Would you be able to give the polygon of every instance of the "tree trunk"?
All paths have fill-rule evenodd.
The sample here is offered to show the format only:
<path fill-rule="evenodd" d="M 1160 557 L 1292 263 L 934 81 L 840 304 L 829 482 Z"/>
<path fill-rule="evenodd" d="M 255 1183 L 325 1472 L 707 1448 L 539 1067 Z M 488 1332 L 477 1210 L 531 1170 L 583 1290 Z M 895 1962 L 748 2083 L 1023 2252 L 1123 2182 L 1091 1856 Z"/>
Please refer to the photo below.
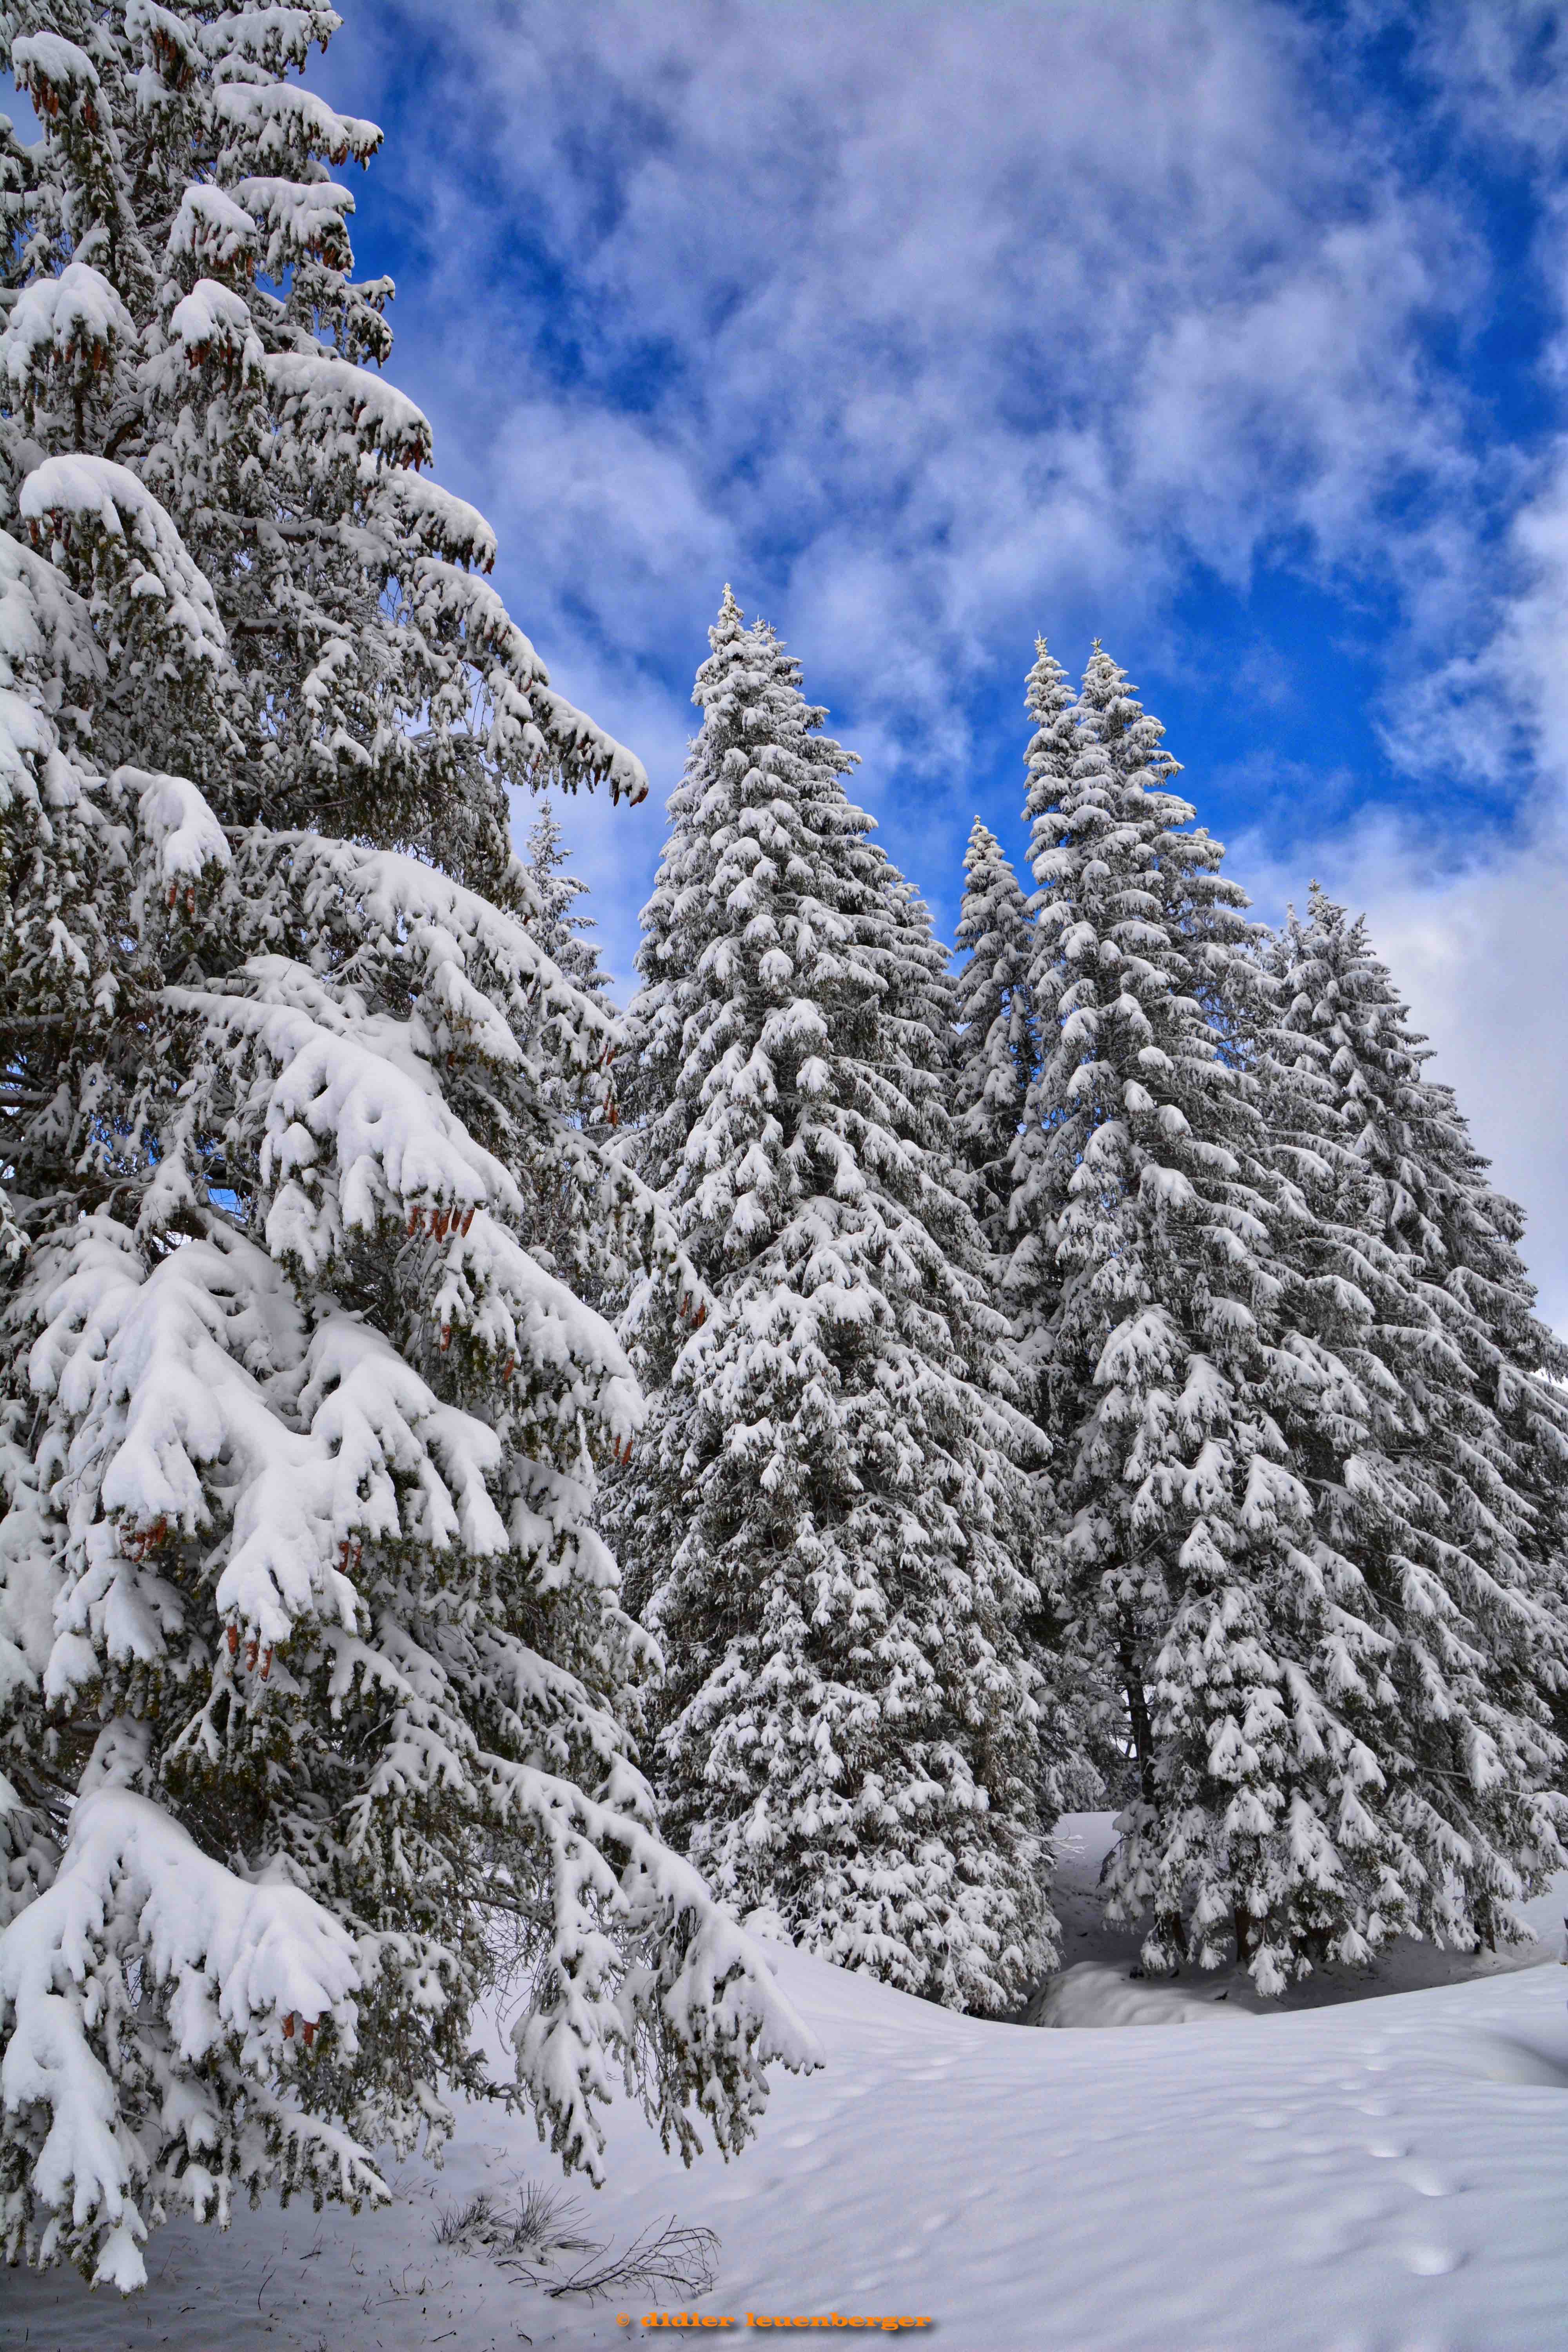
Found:
<path fill-rule="evenodd" d="M 1131 1633 L 1123 1632 L 1119 1638 L 1119 1649 L 1137 1769 L 1140 1796 L 1147 1802 L 1152 1802 L 1153 1738 L 1141 1668 Z"/>

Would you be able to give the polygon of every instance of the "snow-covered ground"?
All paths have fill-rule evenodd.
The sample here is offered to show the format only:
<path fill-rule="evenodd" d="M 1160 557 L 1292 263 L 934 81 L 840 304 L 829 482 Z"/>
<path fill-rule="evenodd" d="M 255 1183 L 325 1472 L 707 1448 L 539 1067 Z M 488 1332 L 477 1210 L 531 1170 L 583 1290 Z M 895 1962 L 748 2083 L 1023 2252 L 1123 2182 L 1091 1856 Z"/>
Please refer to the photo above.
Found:
<path fill-rule="evenodd" d="M 1187 1971 L 1174 1983 L 1151 1983 L 1130 1972 L 1136 1969 L 1138 1937 L 1107 1926 L 1098 1874 L 1113 1840 L 1113 1815 L 1065 1815 L 1058 1824 L 1055 1904 L 1062 1929 L 1061 1968 L 1047 1983 L 1028 2011 L 1031 2021 L 1062 2026 L 1116 2025 L 1181 2021 L 1214 2010 L 1276 2016 L 1287 2011 L 1466 1982 L 1539 1965 L 1545 1955 L 1539 1946 L 1512 1947 L 1494 1954 L 1468 1955 L 1405 1940 L 1383 1958 L 1374 1972 L 1325 1969 L 1295 1986 L 1280 2000 L 1264 2000 L 1242 1968 Z M 1568 1893 L 1568 1877 L 1525 1907 L 1525 1916 L 1553 1957 L 1561 1954 Z"/>
<path fill-rule="evenodd" d="M 1033 2031 L 958 2019 L 781 1948 L 779 1977 L 826 2046 L 826 2072 L 778 2083 L 760 2139 L 736 2167 L 707 2160 L 685 2174 L 629 2114 L 613 2123 L 611 2186 L 586 2202 L 594 2236 L 621 2242 L 662 2216 L 712 2228 L 723 2243 L 717 2287 L 695 2307 L 710 2315 L 923 2315 L 950 2352 L 1543 2352 L 1568 2334 L 1568 1975 L 1557 1965 L 1568 1880 L 1531 1908 L 1542 1941 L 1524 1959 L 1464 1970 L 1444 1957 L 1403 1951 L 1379 1979 L 1317 1983 L 1316 2003 L 1252 2015 L 1241 1985 L 1198 1977 L 1168 1989 L 1129 1979 L 1132 1944 L 1105 1929 L 1091 1886 L 1106 1824 L 1085 1818 L 1061 1876 L 1070 1967 L 1055 2003 L 1081 2022 L 1160 2021 L 1183 2031 Z M 153 2242 L 149 2291 L 130 2304 L 67 2278 L 0 2277 L 0 2345 L 72 2352 L 172 2346 L 179 2352 L 237 2352 L 263 2343 L 323 2352 L 609 2345 L 643 2339 L 649 2294 L 587 2309 L 515 2286 L 484 2255 L 439 2246 L 437 2217 L 483 2186 L 505 2192 L 520 2173 L 549 2179 L 550 2161 L 528 2132 L 489 2112 L 467 2115 L 443 2174 L 408 2167 L 396 2209 L 359 2221 L 307 2209 L 243 2215 L 228 2235 L 172 2227 Z"/>

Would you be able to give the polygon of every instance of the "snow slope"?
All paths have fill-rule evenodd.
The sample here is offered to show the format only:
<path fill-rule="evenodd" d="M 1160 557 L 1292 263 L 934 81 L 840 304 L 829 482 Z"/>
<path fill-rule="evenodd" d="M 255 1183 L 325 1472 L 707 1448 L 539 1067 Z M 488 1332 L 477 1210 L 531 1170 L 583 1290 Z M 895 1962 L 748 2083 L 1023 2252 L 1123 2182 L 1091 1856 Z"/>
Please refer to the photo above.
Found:
<path fill-rule="evenodd" d="M 631 2115 L 612 2121 L 609 2189 L 588 2201 L 595 2235 L 625 2241 L 643 2223 L 670 2214 L 716 2229 L 724 2245 L 718 2287 L 698 2308 L 722 2314 L 931 2315 L 920 2336 L 969 2352 L 1535 2352 L 1563 2343 L 1568 2303 L 1568 1974 L 1544 1943 L 1530 1965 L 1450 1984 L 1257 2017 L 1211 2002 L 1178 2032 L 1037 2032 L 960 2019 L 780 1948 L 778 1977 L 826 2047 L 826 2072 L 778 2084 L 759 2141 L 735 2167 L 707 2160 L 684 2176 Z M 0 2343 L 78 2352 L 171 2345 L 176 2352 L 237 2352 L 264 2344 L 334 2352 L 659 2342 L 605 2305 L 589 2310 L 513 2287 L 486 2258 L 437 2246 L 436 2214 L 483 2185 L 505 2189 L 520 2171 L 550 2178 L 545 2154 L 515 2122 L 470 2112 L 442 2176 L 409 2167 L 401 2208 L 358 2222 L 303 2209 L 242 2215 L 228 2237 L 173 2226 L 153 2242 L 149 2293 L 130 2305 L 61 2277 L 0 2279 Z M 1536 1908 L 1542 1931 L 1568 1907 L 1563 1881 Z M 1205 2000 L 1202 1979 L 1171 1989 L 1191 2007 Z"/>

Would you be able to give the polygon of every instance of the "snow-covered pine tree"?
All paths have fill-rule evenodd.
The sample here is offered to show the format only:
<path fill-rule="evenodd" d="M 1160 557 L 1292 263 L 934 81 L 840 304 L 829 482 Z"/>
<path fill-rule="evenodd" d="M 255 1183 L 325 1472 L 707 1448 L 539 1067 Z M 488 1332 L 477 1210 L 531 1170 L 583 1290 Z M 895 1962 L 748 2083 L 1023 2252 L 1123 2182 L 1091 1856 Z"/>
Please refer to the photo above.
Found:
<path fill-rule="evenodd" d="M 1004 1206 L 994 1228 L 1000 1302 L 1013 1321 L 1009 1352 L 1021 1400 L 1044 1428 L 1050 1416 L 1045 1386 L 1052 1346 L 1049 1307 L 1057 1280 L 1051 1235 L 1023 1205 L 1037 1199 L 1031 1169 L 1047 1132 L 1063 1115 L 1044 1092 L 1047 1043 L 1030 989 L 1034 963 L 1042 951 L 1034 923 L 1047 893 L 1038 887 L 1024 906 L 1029 928 L 1023 981 L 1031 1030 L 1032 1064 L 1004 1179 Z M 1065 1810 L 1088 1809 L 1109 1795 L 1119 1798 L 1131 1783 L 1133 1762 L 1124 1680 L 1106 1650 L 1099 1621 L 1085 1622 L 1062 1584 L 1062 1548 L 1047 1538 L 1036 1554 L 1035 1571 L 1047 1602 L 1036 1634 L 1060 1689 L 1058 1734 Z M 1060 836 L 1053 817 L 1081 748 L 1075 714 L 1077 698 L 1065 671 L 1040 635 L 1026 684 L 1025 709 L 1034 727 L 1026 752 L 1026 785 L 1024 816 L 1029 830 L 1030 859 Z M 1076 1420 L 1058 1397 L 1055 1424 L 1070 1430 Z M 1042 1534 L 1055 1517 L 1060 1496 L 1038 1515 Z"/>
<path fill-rule="evenodd" d="M 557 813 L 547 794 L 541 802 L 526 842 L 526 869 L 541 911 L 533 929 L 544 951 L 577 989 L 601 1001 L 609 1001 L 609 979 L 603 968 L 597 941 L 585 936 L 596 929 L 595 919 L 575 910 L 588 887 L 580 877 L 564 870 L 568 857 Z"/>
<path fill-rule="evenodd" d="M 641 992 L 628 1016 L 649 1095 L 644 1168 L 659 1184 L 680 1241 L 714 1296 L 667 1339 L 658 1297 L 644 1302 L 641 1325 L 662 1381 L 647 1436 L 617 1491 L 616 1523 L 668 1668 L 658 1699 L 659 1788 L 668 1823 L 714 1885 L 740 1909 L 772 1908 L 804 1946 L 950 2004 L 993 2011 L 1017 2005 L 1055 1943 L 1042 1883 L 1036 1697 L 1015 1627 L 1037 1597 L 1011 1558 L 1029 1503 L 1016 1465 L 1032 1433 L 989 1384 L 987 1359 L 1005 1334 L 985 1297 L 980 1235 L 953 1187 L 940 957 L 917 899 L 905 893 L 840 783 L 855 759 L 820 731 L 826 713 L 804 700 L 798 667 L 763 623 L 747 628 L 728 590 L 694 691 L 704 719 L 670 808 L 671 831 L 645 920 Z"/>
<path fill-rule="evenodd" d="M 1366 1348 L 1352 1285 L 1313 1260 L 1315 1211 L 1299 1181 L 1283 1177 L 1261 1116 L 1276 1085 L 1254 1051 L 1269 1009 L 1258 934 L 1190 805 L 1169 789 L 1174 765 L 1116 665 L 1097 647 L 1075 709 L 1037 730 L 1032 755 L 1047 777 L 1036 798 L 1032 860 L 1040 888 L 1031 989 L 1042 1029 L 1042 1070 L 1016 1159 L 1015 1291 L 1068 1518 L 1059 1581 L 1076 1605 L 1072 1639 L 1115 1666 L 1139 1772 L 1109 1875 L 1120 1916 L 1154 1915 L 1143 1950 L 1151 1967 L 1219 1958 L 1233 1937 L 1267 1992 L 1324 1957 L 1356 1960 L 1423 1916 L 1406 1891 L 1422 1867 L 1442 1869 L 1442 1832 L 1415 1852 L 1407 1743 L 1388 1675 L 1384 1610 L 1347 1544 L 1355 1528 L 1335 1497 L 1372 1490 L 1391 1383 Z"/>
<path fill-rule="evenodd" d="M 1558 1864 L 1568 1809 L 1559 1795 L 1564 1753 L 1552 1728 L 1568 1694 L 1568 1395 L 1564 1349 L 1533 1317 L 1533 1291 L 1518 1254 L 1523 1214 L 1494 1191 L 1450 1089 L 1425 1074 L 1429 1055 L 1365 929 L 1313 884 L 1306 921 L 1290 915 L 1275 957 L 1284 1007 L 1265 1069 L 1272 1154 L 1307 1211 L 1299 1228 L 1294 1308 L 1354 1365 L 1371 1411 L 1349 1462 L 1313 1462 L 1319 1529 L 1355 1568 L 1354 1611 L 1376 1628 L 1378 1807 L 1387 1922 L 1466 1948 L 1510 1936 L 1512 1906 Z"/>
<path fill-rule="evenodd" d="M 567 855 L 554 805 L 546 794 L 526 838 L 525 873 L 540 911 L 529 925 L 537 944 L 574 987 L 610 1010 L 609 980 L 601 964 L 593 918 L 574 911 L 588 886 L 564 869 Z M 584 1220 L 584 1192 L 569 1161 L 542 1164 L 527 1186 L 523 1229 L 530 1250 L 550 1270 L 564 1274 L 578 1292 L 597 1306 L 602 1300 L 607 1267 L 602 1234 Z M 575 1126 L 587 1118 L 580 1084 L 570 1074 L 546 1073 L 543 1083 L 552 1104 Z M 530 1046 L 546 1015 L 542 1005 L 535 1010 L 521 1042 Z M 595 1132 L 606 1137 L 609 1128 L 590 1118 Z M 618 1122 L 619 1104 L 599 1107 L 613 1111 Z"/>
<path fill-rule="evenodd" d="M 1054 941 L 1044 945 L 1034 926 L 1047 894 L 1038 887 L 1024 910 L 1031 927 L 1023 983 L 1033 1033 L 1033 1060 L 1019 1122 L 1012 1137 L 1003 1281 L 1005 1299 L 1016 1317 L 1018 1362 L 1026 1391 L 1044 1423 L 1043 1387 L 1047 1367 L 1039 1351 L 1049 1345 L 1049 1309 L 1041 1303 L 1054 1293 L 1056 1274 L 1048 1260 L 1053 1243 L 1037 1217 L 1013 1213 L 1037 1196 L 1032 1164 L 1045 1152 L 1045 1136 L 1059 1117 L 1061 1107 L 1047 1097 L 1046 1064 L 1051 1043 L 1031 992 L 1035 961 L 1056 962 Z M 1026 680 L 1026 709 L 1035 727 L 1026 754 L 1026 786 L 1023 816 L 1029 829 L 1030 866 L 1062 839 L 1058 811 L 1080 751 L 1075 693 L 1043 636 L 1036 639 L 1036 661 Z"/>
<path fill-rule="evenodd" d="M 1036 1066 L 1037 1048 L 1026 983 L 1031 948 L 1030 922 L 1016 873 L 994 835 L 977 815 L 973 822 L 963 862 L 965 882 L 956 938 L 963 963 L 956 977 L 962 1028 L 956 1094 L 955 1134 L 974 1181 L 972 1202 L 992 1250 L 1005 1248 L 1014 1152 Z"/>
<path fill-rule="evenodd" d="M 469 2020 L 504 1928 L 531 1977 L 515 2038 L 518 2087 L 563 2161 L 601 2172 L 600 2103 L 618 2057 L 668 2136 L 696 2144 L 695 2106 L 727 2149 L 748 2136 L 770 2055 L 802 2063 L 811 2050 L 760 1958 L 659 1836 L 616 1709 L 647 1643 L 616 1605 L 615 1565 L 594 1527 L 595 1464 L 629 1446 L 644 1407 L 613 1332 L 522 1246 L 524 1187 L 568 1172 L 601 1228 L 656 1207 L 557 1107 L 568 1081 L 590 1112 L 606 1100 L 614 1019 L 539 947 L 537 898 L 509 843 L 510 791 L 545 779 L 642 796 L 638 763 L 561 698 L 481 572 L 494 553 L 483 519 L 421 478 L 427 423 L 360 360 L 385 354 L 384 287 L 353 285 L 345 191 L 325 171 L 380 140 L 284 77 L 338 22 L 331 10 L 36 0 L 0 15 L 0 49 L 46 126 L 40 151 L 0 151 L 9 225 L 0 365 L 0 845 L 7 880 L 0 976 L 5 1277 L 0 1521 L 0 2219 L 5 2252 L 135 2286 L 147 2230 L 174 2210 L 226 2221 L 236 2193 L 299 2186 L 355 2200 L 385 2195 L 369 2149 L 439 2144 L 449 2122 L 442 2084 L 477 2084 Z"/>

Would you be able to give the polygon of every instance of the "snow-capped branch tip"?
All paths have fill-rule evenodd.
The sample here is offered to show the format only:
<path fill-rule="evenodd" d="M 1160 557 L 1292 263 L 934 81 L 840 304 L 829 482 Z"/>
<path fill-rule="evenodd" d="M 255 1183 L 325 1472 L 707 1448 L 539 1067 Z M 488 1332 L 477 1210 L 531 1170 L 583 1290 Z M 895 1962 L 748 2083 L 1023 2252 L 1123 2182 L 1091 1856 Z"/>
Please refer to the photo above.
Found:
<path fill-rule="evenodd" d="M 172 2192 L 204 2207 L 215 2186 L 203 2163 L 216 2139 L 221 2086 L 274 2095 L 287 2043 L 310 2048 L 323 2025 L 335 2025 L 347 2053 L 354 2048 L 358 1968 L 352 1937 L 335 1917 L 291 1884 L 246 1882 L 209 1857 L 158 1804 L 121 1788 L 109 1788 L 79 1801 L 56 1880 L 0 1934 L 0 2027 L 6 2027 L 0 2087 L 7 2115 L 34 2111 L 47 2121 L 30 2172 L 30 2191 L 96 2278 L 128 2292 L 144 2284 L 146 2221 L 137 2200 L 149 2173 L 171 2182 L 187 2156 L 194 2179 Z M 126 2129 L 100 2032 L 107 2012 L 101 1981 L 120 1968 L 119 1934 L 132 1926 L 143 1969 L 142 2060 L 173 2093 L 177 2071 L 206 2062 L 208 2084 L 147 2110 L 137 2131 Z M 297 2113 L 292 2128 L 321 2137 L 351 2198 L 383 2200 L 388 2193 L 368 2151 Z"/>

